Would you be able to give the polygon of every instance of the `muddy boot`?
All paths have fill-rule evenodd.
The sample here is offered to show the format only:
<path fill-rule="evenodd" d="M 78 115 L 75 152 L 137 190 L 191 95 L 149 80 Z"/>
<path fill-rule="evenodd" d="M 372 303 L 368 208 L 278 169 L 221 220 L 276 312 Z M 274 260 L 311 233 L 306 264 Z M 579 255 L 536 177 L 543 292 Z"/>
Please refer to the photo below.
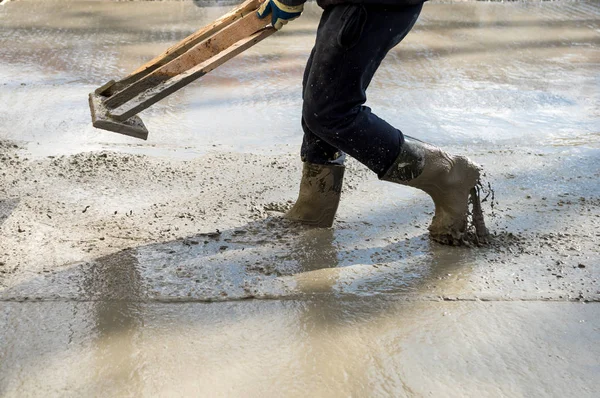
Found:
<path fill-rule="evenodd" d="M 339 204 L 342 184 L 345 167 L 337 164 L 321 165 L 304 162 L 303 167 L 303 171 L 298 199 L 292 208 L 284 216 L 286 219 L 317 227 L 331 227 Z"/>
<path fill-rule="evenodd" d="M 431 238 L 441 243 L 457 245 L 470 242 L 478 243 L 487 237 L 487 231 L 483 219 L 477 187 L 480 176 L 480 168 L 465 157 L 451 155 L 434 146 L 411 140 L 405 142 L 398 157 L 394 163 L 381 179 L 421 189 L 431 196 L 435 205 L 435 214 L 429 229 Z M 473 226 L 476 232 L 469 237 L 468 226 L 469 203 L 473 204 Z"/>

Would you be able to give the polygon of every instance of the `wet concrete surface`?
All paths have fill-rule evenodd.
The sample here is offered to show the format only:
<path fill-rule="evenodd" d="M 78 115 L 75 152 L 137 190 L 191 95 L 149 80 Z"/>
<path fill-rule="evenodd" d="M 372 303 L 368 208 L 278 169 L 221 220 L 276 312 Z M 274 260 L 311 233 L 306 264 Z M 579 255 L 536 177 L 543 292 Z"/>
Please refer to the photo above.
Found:
<path fill-rule="evenodd" d="M 349 300 L 253 301 L 204 304 L 185 303 L 177 305 L 102 302 L 94 303 L 8 303 L 3 306 L 3 318 L 14 326 L 0 326 L 0 330 L 11 350 L 3 356 L 12 366 L 3 366 L 6 390 L 16 396 L 40 395 L 41 391 L 55 395 L 84 396 L 138 396 L 143 395 L 198 396 L 476 396 L 594 396 L 599 386 L 597 375 L 599 307 L 570 303 L 408 303 L 386 300 L 353 298 Z"/>
<path fill-rule="evenodd" d="M 147 143 L 91 128 L 86 94 L 110 79 L 120 77 L 229 8 L 195 6 L 190 2 L 61 2 L 19 1 L 0 6 L 0 254 L 0 396 L 138 396 L 142 395 L 281 396 L 599 396 L 600 378 L 600 250 L 600 121 L 600 8 L 596 2 L 427 4 L 413 32 L 386 58 L 369 91 L 369 103 L 376 112 L 406 132 L 482 163 L 495 192 L 494 209 L 488 197 L 485 210 L 494 238 L 488 247 L 448 248 L 429 241 L 426 230 L 434 208 L 424 193 L 381 182 L 357 162 L 350 160 L 338 217 L 332 229 L 297 228 L 279 217 L 295 198 L 301 167 L 298 157 L 301 74 L 313 40 L 320 9 L 310 4 L 304 16 L 273 37 L 141 114 L 151 132 Z"/>

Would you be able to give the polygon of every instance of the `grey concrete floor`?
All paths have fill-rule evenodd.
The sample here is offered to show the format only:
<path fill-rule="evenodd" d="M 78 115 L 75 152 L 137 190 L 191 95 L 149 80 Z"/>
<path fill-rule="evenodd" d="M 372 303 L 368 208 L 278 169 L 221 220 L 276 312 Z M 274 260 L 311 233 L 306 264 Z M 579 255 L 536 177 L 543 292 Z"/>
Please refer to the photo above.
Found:
<path fill-rule="evenodd" d="M 472 248 L 443 247 L 427 239 L 427 227 L 434 207 L 424 193 L 381 182 L 359 163 L 349 160 L 342 203 L 333 229 L 301 229 L 280 220 L 281 212 L 295 199 L 300 170 L 300 81 L 321 11 L 314 5 L 283 31 L 141 114 L 151 133 L 146 143 L 92 128 L 86 94 L 110 79 L 118 78 L 227 10 L 222 7 L 197 7 L 191 2 L 20 1 L 0 5 L 0 252 L 0 396 L 273 396 L 596 397 L 600 395 L 600 229 L 600 5 L 592 2 L 427 4 L 413 32 L 385 59 L 367 95 L 374 111 L 407 133 L 469 157 L 483 166 L 496 198 L 486 200 L 487 223 L 494 236 L 489 246 Z"/>

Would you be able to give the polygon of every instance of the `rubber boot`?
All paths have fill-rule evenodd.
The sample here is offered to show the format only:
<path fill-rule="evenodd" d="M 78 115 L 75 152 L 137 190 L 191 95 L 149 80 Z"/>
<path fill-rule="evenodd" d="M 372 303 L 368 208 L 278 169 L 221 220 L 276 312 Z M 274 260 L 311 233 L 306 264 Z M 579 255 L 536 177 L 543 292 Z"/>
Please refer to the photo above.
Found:
<path fill-rule="evenodd" d="M 339 204 L 345 166 L 336 164 L 322 165 L 304 162 L 302 176 L 298 198 L 293 207 L 285 214 L 284 218 L 312 226 L 328 228 L 332 226 L 337 209 Z"/>
<path fill-rule="evenodd" d="M 476 188 L 480 178 L 480 168 L 466 157 L 450 155 L 436 147 L 416 141 L 405 141 L 400 153 L 395 162 L 380 179 L 401 184 L 420 189 L 430 195 L 435 205 L 435 214 L 429 229 L 431 238 L 441 243 L 458 245 L 473 240 L 485 239 L 487 233 L 482 214 L 474 214 L 481 211 L 478 192 Z M 473 205 L 473 219 L 476 232 L 473 239 L 467 236 L 469 207 L 470 201 Z"/>

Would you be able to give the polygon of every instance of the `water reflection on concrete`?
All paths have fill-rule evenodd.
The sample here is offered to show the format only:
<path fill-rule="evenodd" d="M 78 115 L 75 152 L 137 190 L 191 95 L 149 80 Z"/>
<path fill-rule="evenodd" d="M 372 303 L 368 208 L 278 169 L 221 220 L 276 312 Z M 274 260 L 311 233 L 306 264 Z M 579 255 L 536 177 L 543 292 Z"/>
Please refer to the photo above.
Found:
<path fill-rule="evenodd" d="M 96 396 L 110 394 L 122 396 L 181 395 L 242 396 L 339 396 L 388 395 L 401 396 L 482 394 L 528 396 L 547 391 L 589 397 L 595 396 L 598 348 L 596 343 L 599 314 L 597 308 L 571 303 L 530 303 L 406 303 L 376 299 L 354 299 L 346 301 L 254 301 L 205 304 L 145 305 L 144 322 L 135 338 L 136 349 L 135 362 L 121 358 L 98 357 L 122 347 L 125 359 L 131 353 L 129 343 L 117 344 L 122 333 L 115 330 L 101 337 L 108 349 L 98 349 L 98 344 L 89 341 L 89 313 L 93 304 L 79 303 L 73 312 L 73 303 L 6 303 L 1 308 L 2 319 L 12 324 L 0 323 L 0 337 L 12 350 L 1 349 L 0 389 L 4 396 L 64 396 L 65 391 L 77 395 Z M 43 328 L 26 327 L 25 319 Z"/>
<path fill-rule="evenodd" d="M 94 338 L 92 351 L 94 358 L 91 378 L 95 385 L 94 390 L 110 396 L 134 396 L 140 393 L 143 384 L 139 372 L 139 349 L 138 342 L 143 324 L 143 309 L 140 301 L 143 297 L 142 282 L 138 268 L 138 263 L 134 250 L 127 250 L 101 258 L 85 271 L 82 285 L 83 295 L 93 298 L 94 305 L 91 311 L 93 323 L 92 331 Z"/>

